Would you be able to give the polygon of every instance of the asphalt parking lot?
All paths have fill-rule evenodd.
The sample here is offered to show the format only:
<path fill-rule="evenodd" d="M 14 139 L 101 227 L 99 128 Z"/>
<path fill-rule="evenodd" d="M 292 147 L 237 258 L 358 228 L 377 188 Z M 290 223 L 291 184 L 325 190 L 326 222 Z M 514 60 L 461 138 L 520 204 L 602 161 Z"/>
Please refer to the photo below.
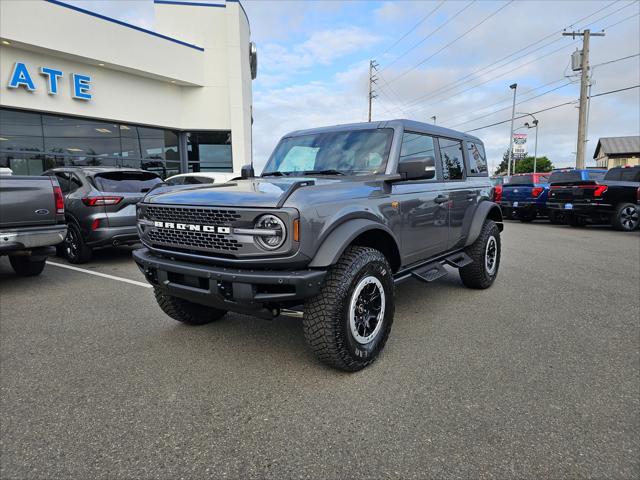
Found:
<path fill-rule="evenodd" d="M 284 317 L 269 321 L 233 314 L 204 327 L 187 327 L 171 320 L 159 310 L 148 287 L 49 265 L 39 278 L 15 278 L 5 258 L 0 261 L 1 430 L 0 478 L 469 478 L 639 478 L 640 467 L 640 233 L 626 234 L 603 228 L 582 228 L 508 222 L 503 237 L 503 257 L 498 282 L 486 292 L 463 289 L 456 273 L 429 286 L 411 281 L 398 287 L 396 317 L 391 337 L 380 360 L 357 375 L 338 372 L 319 364 L 305 346 L 299 319 Z M 143 278 L 130 258 L 130 248 L 99 252 L 87 270 L 143 282 Z"/>

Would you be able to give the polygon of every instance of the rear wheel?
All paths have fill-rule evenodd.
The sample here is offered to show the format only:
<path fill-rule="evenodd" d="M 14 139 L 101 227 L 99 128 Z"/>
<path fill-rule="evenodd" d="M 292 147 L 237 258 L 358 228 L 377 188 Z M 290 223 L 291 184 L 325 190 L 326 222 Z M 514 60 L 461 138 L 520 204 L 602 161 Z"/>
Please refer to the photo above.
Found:
<path fill-rule="evenodd" d="M 466 252 L 474 262 L 459 269 L 460 278 L 465 286 L 476 289 L 485 289 L 491 286 L 495 280 L 499 271 L 501 249 L 500 232 L 496 223 L 491 220 L 486 220 L 480 234 L 473 244 L 467 248 Z"/>
<path fill-rule="evenodd" d="M 518 218 L 521 222 L 526 223 L 533 221 L 536 218 L 537 214 L 535 210 L 520 210 L 518 213 Z"/>
<path fill-rule="evenodd" d="M 163 312 L 173 319 L 186 324 L 193 325 L 201 325 L 210 323 L 221 318 L 227 313 L 226 311 L 198 304 L 173 296 L 167 294 L 158 288 L 154 288 L 154 292 L 156 300 Z"/>
<path fill-rule="evenodd" d="M 62 246 L 64 257 L 71 263 L 76 264 L 85 263 L 89 261 L 92 255 L 92 249 L 85 243 L 79 228 L 75 223 L 68 223 L 67 235 Z"/>
<path fill-rule="evenodd" d="M 373 248 L 357 246 L 348 248 L 336 264 L 330 268 L 319 293 L 305 302 L 303 324 L 305 339 L 319 360 L 335 368 L 351 372 L 361 370 L 373 362 L 383 349 L 390 333 L 394 315 L 394 287 L 392 271 L 384 255 Z"/>
<path fill-rule="evenodd" d="M 551 211 L 549 215 L 549 219 L 551 224 L 557 225 L 564 224 L 565 220 L 564 215 L 559 212 L 553 211 Z"/>
<path fill-rule="evenodd" d="M 567 218 L 567 224 L 573 227 L 584 227 L 586 223 L 582 217 L 575 215 L 568 215 Z"/>
<path fill-rule="evenodd" d="M 28 256 L 10 256 L 9 259 L 11 265 L 14 271 L 17 275 L 27 277 L 41 274 L 45 266 L 46 258 L 35 260 Z"/>
<path fill-rule="evenodd" d="M 612 219 L 612 224 L 617 230 L 626 231 L 632 231 L 637 229 L 640 224 L 640 209 L 638 205 L 630 203 L 625 203 L 618 205 Z"/>

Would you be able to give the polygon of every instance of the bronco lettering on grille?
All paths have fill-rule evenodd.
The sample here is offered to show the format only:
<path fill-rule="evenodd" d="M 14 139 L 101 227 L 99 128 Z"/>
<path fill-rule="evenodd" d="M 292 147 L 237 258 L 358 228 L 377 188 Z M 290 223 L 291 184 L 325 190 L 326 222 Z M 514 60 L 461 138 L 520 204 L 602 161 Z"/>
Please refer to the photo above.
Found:
<path fill-rule="evenodd" d="M 213 233 L 226 234 L 231 234 L 230 227 L 206 225 L 201 225 L 181 223 L 172 222 L 154 221 L 154 226 L 160 228 L 165 228 L 170 229 L 192 231 Z"/>

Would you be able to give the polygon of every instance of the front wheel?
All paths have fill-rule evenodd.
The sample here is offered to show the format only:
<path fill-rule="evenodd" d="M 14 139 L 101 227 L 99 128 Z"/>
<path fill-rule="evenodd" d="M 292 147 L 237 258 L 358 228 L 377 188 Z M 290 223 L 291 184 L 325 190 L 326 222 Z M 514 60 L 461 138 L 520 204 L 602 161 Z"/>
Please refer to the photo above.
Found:
<path fill-rule="evenodd" d="M 11 265 L 14 271 L 17 275 L 25 277 L 36 276 L 42 273 L 46 262 L 46 257 L 35 261 L 28 256 L 10 256 L 9 259 Z"/>
<path fill-rule="evenodd" d="M 175 320 L 190 325 L 203 325 L 212 322 L 221 318 L 227 313 L 226 311 L 198 304 L 173 296 L 167 294 L 158 288 L 154 286 L 154 292 L 157 303 L 164 313 Z"/>
<path fill-rule="evenodd" d="M 303 324 L 305 339 L 319 360 L 337 369 L 352 372 L 360 370 L 372 363 L 381 352 L 389 336 L 394 316 L 394 287 L 392 271 L 385 257 L 381 252 L 367 247 L 355 246 L 347 249 L 337 263 L 331 267 L 318 294 L 305 302 Z"/>
<path fill-rule="evenodd" d="M 486 220 L 478 237 L 473 244 L 468 247 L 466 251 L 473 261 L 472 263 L 459 269 L 460 278 L 465 286 L 476 289 L 485 289 L 491 286 L 497 277 L 500 263 L 501 247 L 500 232 L 496 223 L 491 220 Z"/>
<path fill-rule="evenodd" d="M 640 224 L 640 209 L 638 205 L 630 203 L 624 203 L 617 207 L 612 219 L 612 223 L 615 229 L 623 231 L 632 231 L 637 229 Z"/>

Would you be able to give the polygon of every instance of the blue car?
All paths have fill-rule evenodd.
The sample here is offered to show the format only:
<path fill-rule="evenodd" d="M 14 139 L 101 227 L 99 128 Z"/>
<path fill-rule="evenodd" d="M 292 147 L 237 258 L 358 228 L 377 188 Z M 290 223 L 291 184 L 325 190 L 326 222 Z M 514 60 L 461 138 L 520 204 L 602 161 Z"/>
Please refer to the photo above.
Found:
<path fill-rule="evenodd" d="M 549 173 L 526 173 L 524 174 L 516 174 L 510 177 L 507 183 L 503 184 L 502 195 L 500 205 L 506 218 L 516 218 L 523 222 L 530 222 L 539 217 L 548 216 L 547 203 L 546 205 L 549 189 Z"/>

